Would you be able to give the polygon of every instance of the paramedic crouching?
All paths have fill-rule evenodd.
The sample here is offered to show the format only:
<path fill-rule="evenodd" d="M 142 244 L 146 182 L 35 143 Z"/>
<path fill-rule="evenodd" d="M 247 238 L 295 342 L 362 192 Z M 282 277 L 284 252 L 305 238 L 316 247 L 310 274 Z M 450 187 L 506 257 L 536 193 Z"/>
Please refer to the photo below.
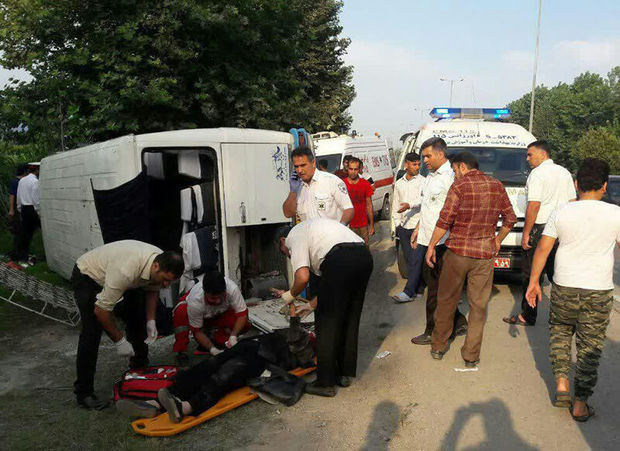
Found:
<path fill-rule="evenodd" d="M 74 385 L 74 392 L 81 407 L 98 410 L 108 407 L 108 400 L 99 400 L 94 394 L 94 378 L 101 335 L 103 329 L 114 343 L 118 354 L 131 357 L 130 368 L 136 368 L 148 365 L 148 345 L 157 339 L 155 316 L 160 288 L 180 277 L 184 270 L 184 262 L 181 254 L 171 251 L 164 252 L 159 248 L 140 241 L 124 240 L 103 245 L 88 252 L 78 259 L 73 271 L 72 282 L 76 302 L 80 312 L 82 324 L 77 353 L 77 379 Z M 114 320 L 115 313 L 126 322 L 126 336 L 119 330 Z M 146 309 L 142 294 L 133 290 L 140 288 L 146 289 Z"/>
<path fill-rule="evenodd" d="M 189 342 L 190 330 L 202 350 L 214 356 L 222 352 L 222 348 L 230 348 L 236 345 L 239 335 L 249 331 L 248 310 L 241 291 L 233 281 L 225 277 L 218 271 L 211 271 L 200 277 L 198 283 L 192 287 L 185 300 L 178 303 L 173 312 L 173 322 L 175 334 L 174 352 L 178 353 L 177 358 L 180 366 L 186 366 L 189 362 L 189 358 L 186 354 Z M 211 339 L 207 334 L 211 333 Z"/>
<path fill-rule="evenodd" d="M 310 272 L 320 276 L 318 296 L 299 308 L 298 314 L 315 310 L 315 329 L 317 337 L 316 353 L 317 357 L 317 380 L 306 386 L 306 392 L 311 394 L 332 397 L 336 395 L 338 385 L 345 387 L 350 385 L 352 377 L 356 375 L 359 324 L 367 286 L 373 267 L 373 261 L 370 252 L 362 239 L 347 227 L 331 219 L 319 218 L 305 221 L 292 228 L 285 228 L 279 235 L 280 252 L 290 257 L 294 273 L 294 283 L 290 290 L 281 294 L 281 299 L 287 303 L 292 303 L 305 287 L 310 277 Z"/>

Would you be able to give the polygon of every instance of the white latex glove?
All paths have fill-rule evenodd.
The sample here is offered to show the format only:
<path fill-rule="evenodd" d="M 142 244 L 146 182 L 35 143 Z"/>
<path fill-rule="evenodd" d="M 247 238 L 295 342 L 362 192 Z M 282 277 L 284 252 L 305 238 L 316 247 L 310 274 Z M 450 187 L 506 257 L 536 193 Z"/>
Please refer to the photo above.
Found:
<path fill-rule="evenodd" d="M 295 301 L 296 298 L 291 294 L 290 290 L 283 293 L 282 292 L 281 299 L 286 303 L 284 304 L 289 304 Z"/>
<path fill-rule="evenodd" d="M 225 344 L 227 348 L 231 348 L 237 344 L 238 342 L 238 340 L 236 336 L 232 335 L 229 338 L 229 339 Z"/>
<path fill-rule="evenodd" d="M 221 350 L 214 346 L 212 346 L 209 352 L 213 356 L 215 356 L 223 352 L 223 350 Z"/>
<path fill-rule="evenodd" d="M 149 320 L 146 322 L 147 334 L 147 338 L 143 341 L 148 345 L 149 345 L 155 342 L 157 338 L 158 334 L 158 333 L 155 320 Z"/>
<path fill-rule="evenodd" d="M 124 335 L 119 341 L 115 343 L 115 346 L 118 354 L 124 356 L 134 356 L 135 354 L 133 347 L 126 339 Z"/>

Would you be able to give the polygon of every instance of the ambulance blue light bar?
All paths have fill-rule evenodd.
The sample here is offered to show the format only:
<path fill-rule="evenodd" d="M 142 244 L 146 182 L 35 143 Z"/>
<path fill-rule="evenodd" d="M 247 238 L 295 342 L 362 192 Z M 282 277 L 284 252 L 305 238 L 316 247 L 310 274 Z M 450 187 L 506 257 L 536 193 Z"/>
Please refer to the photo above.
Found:
<path fill-rule="evenodd" d="M 464 119 L 508 119 L 511 115 L 510 110 L 505 108 L 456 108 L 436 107 L 431 110 L 430 116 L 437 119 L 455 119 L 459 118 Z"/>

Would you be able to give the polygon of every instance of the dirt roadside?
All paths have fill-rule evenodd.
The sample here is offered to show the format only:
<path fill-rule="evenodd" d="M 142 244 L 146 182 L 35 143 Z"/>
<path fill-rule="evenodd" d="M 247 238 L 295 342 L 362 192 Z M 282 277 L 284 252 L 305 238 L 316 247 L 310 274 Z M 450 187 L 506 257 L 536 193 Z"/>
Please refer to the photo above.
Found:
<path fill-rule="evenodd" d="M 399 292 L 404 283 L 398 275 L 387 222 L 381 222 L 372 245 L 375 267 L 367 295 L 360 333 L 359 376 L 352 387 L 341 390 L 336 398 L 330 399 L 305 396 L 294 407 L 274 406 L 256 401 L 174 438 L 153 439 L 136 436 L 130 429 L 128 421 L 117 416 L 112 408 L 103 412 L 86 412 L 75 406 L 71 390 L 78 330 L 55 324 L 1 303 L 2 326 L 0 332 L 0 441 L 3 449 L 274 449 L 396 449 L 400 450 L 467 449 L 616 449 L 620 439 L 618 426 L 620 389 L 614 382 L 620 372 L 620 316 L 614 311 L 601 364 L 599 383 L 591 402 L 597 409 L 597 417 L 583 426 L 573 422 L 566 410 L 553 408 L 549 402 L 553 383 L 548 356 L 547 302 L 542 305 L 538 326 L 531 328 L 508 327 L 500 319 L 518 308 L 521 288 L 502 279 L 495 284 L 485 331 L 482 359 L 478 372 L 464 373 L 453 370 L 462 367 L 459 351 L 463 338 L 457 339 L 444 359 L 438 362 L 431 359 L 427 347 L 417 347 L 408 342 L 412 336 L 421 332 L 424 324 L 424 306 L 422 302 L 396 306 L 387 295 Z M 96 385 L 101 394 L 107 392 L 127 363 L 116 355 L 109 342 L 104 339 L 100 354 Z M 152 353 L 152 361 L 171 364 L 170 339 L 157 341 Z M 386 349 L 393 354 L 378 360 L 375 354 Z"/>

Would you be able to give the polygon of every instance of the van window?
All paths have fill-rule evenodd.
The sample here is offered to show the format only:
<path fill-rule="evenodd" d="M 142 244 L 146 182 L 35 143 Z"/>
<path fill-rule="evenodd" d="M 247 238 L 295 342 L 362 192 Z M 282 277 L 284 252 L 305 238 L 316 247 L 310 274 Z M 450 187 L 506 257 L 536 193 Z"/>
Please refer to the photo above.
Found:
<path fill-rule="evenodd" d="M 479 169 L 489 176 L 496 178 L 506 185 L 524 186 L 529 172 L 529 166 L 526 159 L 526 150 L 519 148 L 466 147 L 449 147 L 448 152 L 448 157 L 463 151 L 471 152 L 477 159 L 479 164 Z M 428 175 L 428 170 L 423 163 L 421 171 L 423 175 Z"/>
<path fill-rule="evenodd" d="M 316 157 L 316 163 L 317 169 L 322 165 L 327 165 L 327 172 L 333 173 L 341 167 L 342 154 L 330 154 L 328 155 L 321 155 Z"/>

